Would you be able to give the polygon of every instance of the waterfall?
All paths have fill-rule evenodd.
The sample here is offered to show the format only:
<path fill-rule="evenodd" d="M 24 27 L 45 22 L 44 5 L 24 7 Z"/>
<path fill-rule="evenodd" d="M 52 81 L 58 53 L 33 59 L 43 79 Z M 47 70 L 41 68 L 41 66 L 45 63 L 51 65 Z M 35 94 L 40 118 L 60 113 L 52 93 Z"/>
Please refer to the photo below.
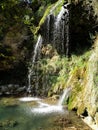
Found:
<path fill-rule="evenodd" d="M 63 104 L 64 99 L 66 99 L 67 100 L 70 94 L 71 88 L 69 87 L 65 89 L 63 93 L 58 102 L 58 104 L 59 106 Z"/>
<path fill-rule="evenodd" d="M 29 68 L 28 77 L 28 91 L 30 94 L 31 90 L 31 79 L 32 79 L 34 83 L 33 84 L 35 89 L 37 90 L 39 86 L 39 72 L 37 68 L 39 67 L 39 64 L 35 61 L 38 61 L 40 58 L 40 52 L 42 41 L 45 44 L 53 44 L 51 45 L 55 47 L 53 48 L 56 48 L 58 53 L 65 54 L 67 58 L 68 57 L 69 51 L 69 6 L 68 8 L 69 4 L 70 3 L 64 3 L 61 9 L 61 10 L 57 16 L 54 15 L 53 12 L 56 7 L 60 4 L 61 4 L 62 0 L 59 0 L 55 6 L 50 10 L 50 14 L 47 16 L 46 20 L 42 29 L 43 31 L 41 35 L 39 35 L 37 42 L 34 49 L 34 52 L 31 63 L 32 63 L 31 67 Z M 46 80 L 44 83 L 43 87 L 44 89 L 44 85 L 47 89 L 47 75 L 45 76 Z M 30 77 L 34 76 L 33 77 L 33 78 Z M 43 36 L 43 40 L 42 38 Z"/>
<path fill-rule="evenodd" d="M 69 11 L 67 5 L 68 7 L 69 3 L 65 4 L 64 4 L 61 9 L 60 13 L 58 15 L 55 20 L 54 27 L 54 42 L 55 46 L 59 45 L 59 51 L 64 54 L 65 53 L 68 58 L 69 48 Z"/>
<path fill-rule="evenodd" d="M 50 11 L 49 15 L 47 16 L 43 26 L 42 29 L 43 43 L 47 44 L 51 44 L 57 51 L 57 52 L 61 54 L 65 54 L 66 56 L 67 57 L 68 57 L 69 51 L 69 16 L 70 18 L 69 14 L 70 16 L 69 9 L 69 3 L 67 3 L 65 2 L 61 8 L 61 10 L 57 16 L 55 16 L 55 12 L 54 14 L 56 8 L 60 5 L 58 4 L 61 4 L 62 0 L 59 0 L 55 5 Z"/>
<path fill-rule="evenodd" d="M 40 56 L 40 53 L 42 41 L 42 38 L 40 34 L 38 37 L 38 39 L 34 49 L 34 52 L 31 63 L 32 64 L 30 68 L 29 67 L 28 80 L 28 87 L 27 92 L 30 93 L 31 93 L 31 77 L 34 71 L 33 69 L 34 65 L 34 64 L 36 61 L 36 59 L 37 61 Z M 37 74 L 36 76 L 38 76 Z"/>
<path fill-rule="evenodd" d="M 55 26 L 56 24 L 56 29 L 58 27 L 60 22 L 62 18 L 64 13 L 65 13 L 65 10 L 63 6 L 61 9 L 61 10 L 56 19 Z"/>

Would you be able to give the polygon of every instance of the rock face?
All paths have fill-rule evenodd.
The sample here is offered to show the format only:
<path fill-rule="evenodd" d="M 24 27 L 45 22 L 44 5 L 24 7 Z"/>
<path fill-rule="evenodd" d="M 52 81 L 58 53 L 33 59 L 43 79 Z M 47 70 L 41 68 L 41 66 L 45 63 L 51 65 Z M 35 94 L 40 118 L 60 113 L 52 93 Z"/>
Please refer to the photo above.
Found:
<path fill-rule="evenodd" d="M 92 120 L 93 121 L 98 125 L 97 111 L 98 107 L 98 100 L 97 102 L 98 96 L 97 80 L 97 76 L 98 70 L 97 71 L 98 66 L 97 61 L 98 63 L 98 35 L 95 41 L 95 47 L 88 59 L 86 66 L 79 67 L 74 69 L 72 73 L 71 72 L 67 83 L 68 87 L 70 85 L 72 88 L 72 93 L 70 98 L 69 99 L 68 103 L 69 109 L 76 109 L 78 114 L 79 115 L 83 115 L 84 117 L 86 116 L 90 116 Z"/>
<path fill-rule="evenodd" d="M 20 4 L 22 3 L 18 1 L 8 1 L 8 3 L 7 3 L 4 1 L 2 1 L 0 5 L 0 26 L 1 26 L 0 33 L 0 75 L 3 75 L 1 76 L 0 77 L 0 85 L 3 84 L 3 85 L 8 84 L 26 84 L 27 80 L 25 80 L 27 75 L 28 68 L 27 67 L 28 60 L 30 57 L 31 51 L 33 47 L 33 35 L 30 30 L 24 23 L 24 16 L 27 10 L 28 12 L 28 14 L 31 13 L 29 8 L 27 9 L 26 6 Z M 12 12 L 13 9 L 13 14 Z"/>
<path fill-rule="evenodd" d="M 26 93 L 26 86 L 20 86 L 17 84 L 9 84 L 7 85 L 3 86 L 5 85 L 0 86 L 0 96 L 7 95 L 7 96 L 12 95 L 20 95 Z"/>
<path fill-rule="evenodd" d="M 4 54 L 0 56 L 1 61 L 0 64 L 0 75 L 2 75 L 2 77 L 0 79 L 0 84 L 7 84 L 11 83 L 18 84 L 16 83 L 22 84 L 20 83 L 25 84 L 26 84 L 25 80 L 27 73 L 28 69 L 26 64 L 27 64 L 30 53 L 30 48 L 34 48 L 33 47 L 31 40 L 32 39 L 29 33 L 27 28 L 19 25 L 16 25 L 12 27 L 5 36 L 2 44 L 4 49 L 2 49 L 2 50 Z"/>

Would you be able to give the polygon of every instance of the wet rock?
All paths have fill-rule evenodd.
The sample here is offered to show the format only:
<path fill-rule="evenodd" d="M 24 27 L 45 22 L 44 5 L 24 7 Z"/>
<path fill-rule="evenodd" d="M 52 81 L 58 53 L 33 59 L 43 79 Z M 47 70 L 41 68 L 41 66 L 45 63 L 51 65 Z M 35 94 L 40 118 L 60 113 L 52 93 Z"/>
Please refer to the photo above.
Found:
<path fill-rule="evenodd" d="M 8 87 L 10 90 L 13 86 L 13 84 L 9 84 Z"/>
<path fill-rule="evenodd" d="M 21 86 L 17 84 L 10 84 L 6 85 L 0 86 L 0 95 L 12 95 L 15 94 L 13 95 L 17 94 L 16 95 L 21 93 L 21 92 L 25 93 L 26 91 L 26 86 Z"/>
<path fill-rule="evenodd" d="M 26 90 L 26 86 L 24 86 L 19 88 L 15 91 L 18 92 L 22 92 Z"/>
<path fill-rule="evenodd" d="M 7 91 L 8 91 L 8 90 L 7 86 L 1 86 L 1 92 L 3 92 L 3 93 Z"/>
<path fill-rule="evenodd" d="M 54 100 L 60 99 L 58 98 L 61 96 L 58 95 L 54 95 L 50 98 Z"/>

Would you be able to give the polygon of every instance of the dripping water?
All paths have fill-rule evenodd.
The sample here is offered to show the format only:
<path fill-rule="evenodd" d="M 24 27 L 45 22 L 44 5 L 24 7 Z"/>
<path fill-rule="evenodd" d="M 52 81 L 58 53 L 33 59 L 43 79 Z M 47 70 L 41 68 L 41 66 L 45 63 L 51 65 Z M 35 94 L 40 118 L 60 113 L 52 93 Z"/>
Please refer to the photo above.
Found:
<path fill-rule="evenodd" d="M 69 53 L 69 10 L 67 10 L 67 14 L 66 25 L 66 57 L 68 57 Z"/>
<path fill-rule="evenodd" d="M 49 41 L 49 37 L 50 33 L 49 35 L 50 29 L 50 15 L 48 15 L 47 20 L 47 41 Z"/>

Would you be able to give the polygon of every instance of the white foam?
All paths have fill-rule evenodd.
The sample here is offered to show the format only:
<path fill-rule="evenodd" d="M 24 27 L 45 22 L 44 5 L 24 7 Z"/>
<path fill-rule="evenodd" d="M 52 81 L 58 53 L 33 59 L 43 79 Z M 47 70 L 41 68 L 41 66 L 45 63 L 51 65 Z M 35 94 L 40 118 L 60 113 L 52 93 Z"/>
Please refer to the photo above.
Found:
<path fill-rule="evenodd" d="M 40 114 L 38 113 L 42 114 L 46 114 L 56 112 L 63 112 L 63 107 L 61 106 L 52 105 L 52 106 L 49 105 L 47 106 L 35 108 L 34 107 L 31 111 L 34 113 Z"/>
<path fill-rule="evenodd" d="M 51 105 L 38 101 L 39 105 L 39 107 L 49 107 Z"/>
<path fill-rule="evenodd" d="M 24 102 L 37 101 L 42 99 L 31 97 L 22 97 L 24 98 L 20 98 L 19 100 Z"/>

